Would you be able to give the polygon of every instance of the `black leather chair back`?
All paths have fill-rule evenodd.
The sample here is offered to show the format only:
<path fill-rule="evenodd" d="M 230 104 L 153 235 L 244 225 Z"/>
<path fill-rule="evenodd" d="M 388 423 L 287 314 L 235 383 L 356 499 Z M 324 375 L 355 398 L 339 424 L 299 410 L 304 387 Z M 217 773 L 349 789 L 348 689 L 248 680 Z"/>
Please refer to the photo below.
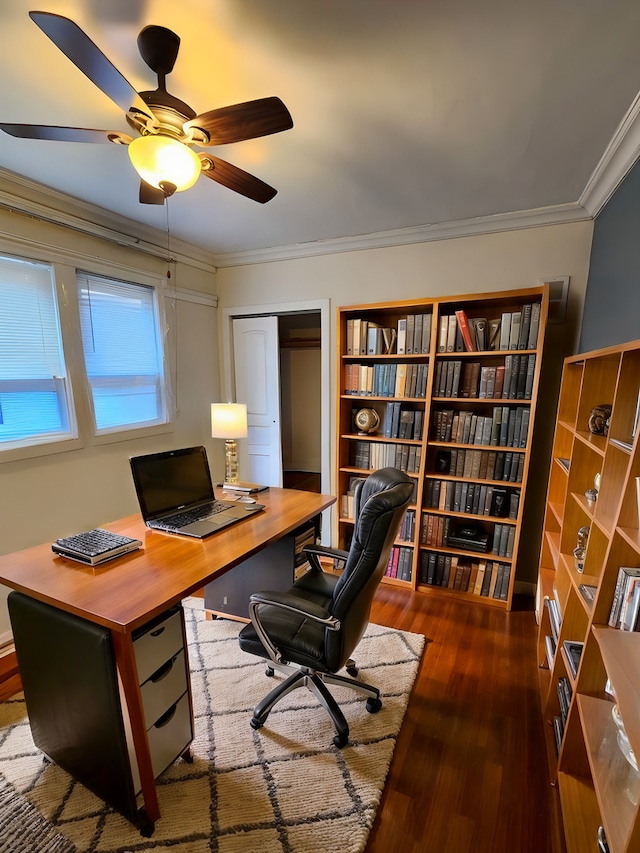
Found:
<path fill-rule="evenodd" d="M 344 569 L 335 587 L 331 612 L 342 622 L 342 629 L 337 632 L 327 630 L 325 634 L 326 658 L 333 672 L 342 667 L 365 632 L 375 591 L 386 570 L 392 545 L 397 534 L 401 520 L 413 493 L 413 481 L 404 472 L 394 468 L 385 468 L 372 473 L 356 491 L 354 505 L 355 523 L 353 537 Z"/>

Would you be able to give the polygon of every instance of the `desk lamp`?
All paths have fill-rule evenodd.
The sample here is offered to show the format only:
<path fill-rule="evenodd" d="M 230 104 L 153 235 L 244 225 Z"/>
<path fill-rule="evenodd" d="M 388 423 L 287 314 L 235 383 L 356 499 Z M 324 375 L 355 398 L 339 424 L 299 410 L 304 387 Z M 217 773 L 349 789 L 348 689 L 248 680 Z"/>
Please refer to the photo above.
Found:
<path fill-rule="evenodd" d="M 245 404 L 227 403 L 213 403 L 211 407 L 211 417 L 212 437 L 225 439 L 225 469 L 224 486 L 239 484 L 238 469 L 238 456 L 236 439 L 247 437 L 248 432 L 247 421 L 247 408 Z"/>

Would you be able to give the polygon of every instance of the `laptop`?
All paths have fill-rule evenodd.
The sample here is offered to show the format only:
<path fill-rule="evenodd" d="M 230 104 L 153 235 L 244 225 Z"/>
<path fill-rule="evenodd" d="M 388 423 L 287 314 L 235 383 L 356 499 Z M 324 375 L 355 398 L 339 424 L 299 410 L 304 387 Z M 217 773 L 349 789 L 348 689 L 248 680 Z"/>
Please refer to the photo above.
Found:
<path fill-rule="evenodd" d="M 201 446 L 130 457 L 131 470 L 143 520 L 148 527 L 167 532 L 203 539 L 264 509 L 264 505 L 256 503 L 242 503 L 216 499 L 212 482 L 205 448 Z"/>

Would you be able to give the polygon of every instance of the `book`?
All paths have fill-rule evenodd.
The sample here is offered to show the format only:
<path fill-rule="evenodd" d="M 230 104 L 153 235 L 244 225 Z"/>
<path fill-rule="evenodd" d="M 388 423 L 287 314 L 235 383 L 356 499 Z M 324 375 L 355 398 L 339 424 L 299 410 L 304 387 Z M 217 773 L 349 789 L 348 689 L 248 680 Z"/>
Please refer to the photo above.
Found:
<path fill-rule="evenodd" d="M 568 665 L 574 678 L 576 679 L 584 643 L 582 642 L 565 640 L 563 643 L 563 648 Z"/>
<path fill-rule="evenodd" d="M 617 628 L 621 627 L 621 614 L 627 587 L 632 579 L 640 577 L 640 568 L 625 567 L 619 567 L 608 622 L 609 626 L 613 628 Z"/>
<path fill-rule="evenodd" d="M 438 352 L 447 352 L 447 346 L 449 323 L 448 315 L 442 315 L 439 321 L 438 342 L 438 346 L 437 348 Z"/>
<path fill-rule="evenodd" d="M 517 351 L 519 342 L 521 319 L 521 311 L 512 312 L 511 321 L 509 343 L 509 349 Z"/>
<path fill-rule="evenodd" d="M 500 350 L 508 350 L 509 348 L 511 325 L 511 312 L 504 312 L 501 317 L 500 334 L 500 344 L 499 346 Z"/>
<path fill-rule="evenodd" d="M 470 325 L 465 310 L 460 309 L 455 312 L 455 317 L 459 325 L 461 334 L 467 351 L 469 352 L 478 350 L 475 342 L 474 337 L 472 337 Z"/>
<path fill-rule="evenodd" d="M 402 318 L 398 320 L 397 329 L 397 343 L 396 350 L 397 354 L 406 354 L 406 344 L 407 322 L 406 318 Z"/>
<path fill-rule="evenodd" d="M 478 351 L 485 351 L 488 349 L 487 330 L 487 322 L 486 318 L 476 318 L 473 322 L 475 337 L 476 347 Z"/>
<path fill-rule="evenodd" d="M 531 307 L 531 317 L 529 334 L 527 346 L 527 349 L 537 349 L 541 304 L 538 302 L 534 302 Z"/>

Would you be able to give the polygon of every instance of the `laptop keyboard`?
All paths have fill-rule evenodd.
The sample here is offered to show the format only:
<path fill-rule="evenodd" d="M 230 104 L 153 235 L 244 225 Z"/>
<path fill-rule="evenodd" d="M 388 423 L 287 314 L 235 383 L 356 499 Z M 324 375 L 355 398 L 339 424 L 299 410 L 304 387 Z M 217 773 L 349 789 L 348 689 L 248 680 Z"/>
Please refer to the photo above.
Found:
<path fill-rule="evenodd" d="M 193 522 L 204 519 L 223 511 L 229 507 L 226 504 L 217 502 L 216 502 L 181 512 L 160 520 L 154 522 L 154 526 L 170 528 L 181 528 Z"/>

